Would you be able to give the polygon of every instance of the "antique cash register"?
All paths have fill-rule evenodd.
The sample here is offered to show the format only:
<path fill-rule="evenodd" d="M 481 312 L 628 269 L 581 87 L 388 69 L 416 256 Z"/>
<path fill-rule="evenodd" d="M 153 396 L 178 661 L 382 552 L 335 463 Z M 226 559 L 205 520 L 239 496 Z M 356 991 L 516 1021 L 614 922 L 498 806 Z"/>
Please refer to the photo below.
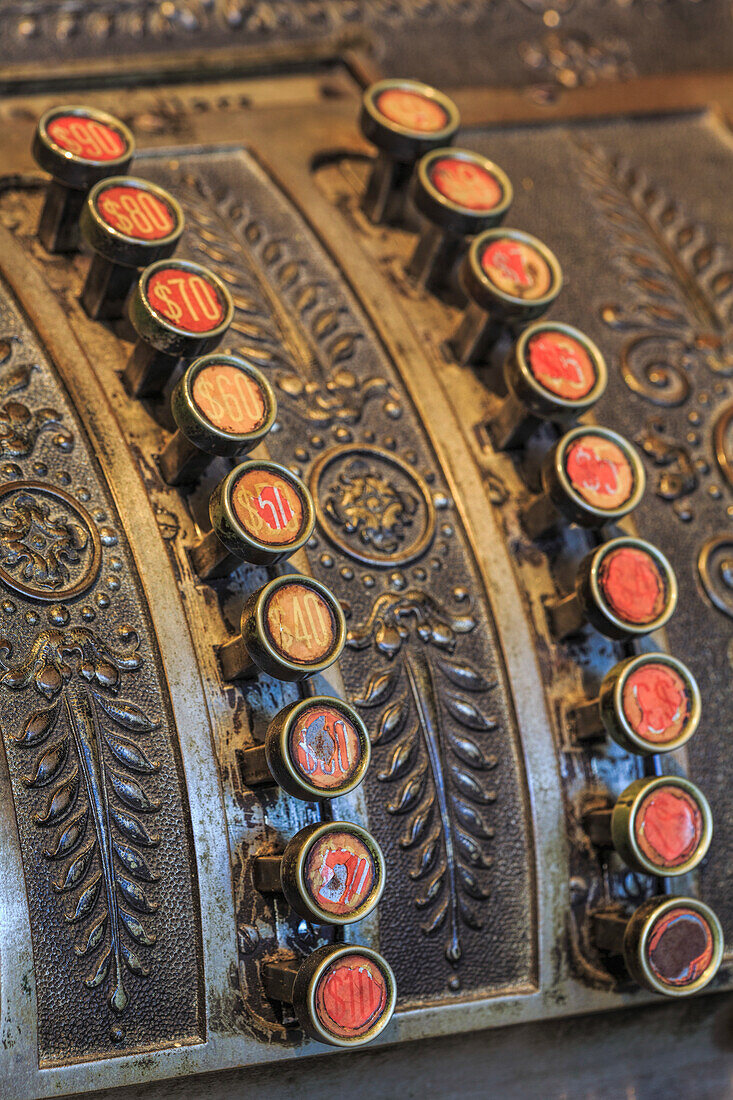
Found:
<path fill-rule="evenodd" d="M 2 1100 L 60 1097 L 339 1096 L 729 1097 L 733 1055 L 733 241 L 733 10 L 728 0 L 8 0 L 0 6 L 0 1090 Z"/>

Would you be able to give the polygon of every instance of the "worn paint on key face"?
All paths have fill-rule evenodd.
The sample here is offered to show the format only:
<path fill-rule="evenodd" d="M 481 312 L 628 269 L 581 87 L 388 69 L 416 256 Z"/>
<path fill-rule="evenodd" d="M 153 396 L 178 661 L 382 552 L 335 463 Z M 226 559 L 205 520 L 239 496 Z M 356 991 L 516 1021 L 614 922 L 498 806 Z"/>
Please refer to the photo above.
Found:
<path fill-rule="evenodd" d="M 128 145 L 122 134 L 111 126 L 93 118 L 89 118 L 76 114 L 57 116 L 48 123 L 46 129 L 49 136 L 55 145 L 76 157 L 93 162 L 115 161 L 128 152 Z"/>
<path fill-rule="evenodd" d="M 171 235 L 177 227 L 178 220 L 172 207 L 160 197 L 143 188 L 132 185 L 115 184 L 104 188 L 97 194 L 95 204 L 98 212 L 103 221 L 113 229 L 129 238 L 137 240 L 154 241 L 163 239 Z"/>
<path fill-rule="evenodd" d="M 304 665 L 320 663 L 336 646 L 336 625 L 331 609 L 319 592 L 304 584 L 295 582 L 275 589 L 268 602 L 266 612 L 266 623 L 272 644 L 286 659 L 294 663 Z"/>
<path fill-rule="evenodd" d="M 650 660 L 634 670 L 627 678 L 623 686 L 622 703 L 624 717 L 636 735 L 653 744 L 660 745 L 676 740 L 686 727 L 692 713 L 692 700 L 688 684 L 678 671 L 664 662 Z"/>
<path fill-rule="evenodd" d="M 304 505 L 300 495 L 291 482 L 267 468 L 250 469 L 237 479 L 231 495 L 232 508 L 239 522 L 249 535 L 267 545 L 286 545 L 296 540 L 302 534 L 304 519 Z"/>
<path fill-rule="evenodd" d="M 662 871 L 682 866 L 693 857 L 704 835 L 704 824 L 702 812 L 695 798 L 674 783 L 656 788 L 642 801 L 635 815 L 634 824 L 635 837 L 638 845 L 645 857 Z"/>
<path fill-rule="evenodd" d="M 204 417 L 218 430 L 236 435 L 247 435 L 261 426 L 267 416 L 267 406 L 263 390 L 256 380 L 245 371 L 226 363 L 213 363 L 200 370 L 195 376 L 192 387 L 192 397 L 195 404 Z"/>
<path fill-rule="evenodd" d="M 325 970 L 318 983 L 315 995 L 315 1006 L 321 1026 L 337 1038 L 359 1038 L 376 1025 L 387 1004 L 388 992 L 385 976 L 373 961 L 356 952 L 352 955 L 343 956 Z"/>
<path fill-rule="evenodd" d="M 702 976 L 710 965 L 714 951 L 714 937 L 709 924 L 701 914 L 682 906 L 668 911 L 655 923 L 647 942 L 647 955 L 649 964 L 658 981 L 671 986 L 680 987 L 692 984 Z"/>
<path fill-rule="evenodd" d="M 189 332 L 204 333 L 216 329 L 224 322 L 227 310 L 216 286 L 201 273 L 172 265 L 157 269 L 147 282 L 146 293 L 150 304 L 159 314 L 178 328 Z"/>
<path fill-rule="evenodd" d="M 377 878 L 373 856 L 365 842 L 359 837 L 343 829 L 330 832 L 313 843 L 307 855 L 304 871 L 306 885 L 316 906 L 328 914 L 343 916 L 356 912 L 366 903 L 375 886 Z"/>
<path fill-rule="evenodd" d="M 552 288 L 553 274 L 546 260 L 536 249 L 526 242 L 507 237 L 492 241 L 484 250 L 481 256 L 481 265 L 486 275 L 501 292 L 515 298 L 532 301 L 544 298 Z"/>
<path fill-rule="evenodd" d="M 402 88 L 389 88 L 379 94 L 376 100 L 376 107 L 385 118 L 406 130 L 422 133 L 439 132 L 448 125 L 448 115 L 442 106 L 434 100 L 417 92 Z"/>
<path fill-rule="evenodd" d="M 300 713 L 290 732 L 289 751 L 292 764 L 311 785 L 326 792 L 347 785 L 362 762 L 361 740 L 354 725 L 337 708 L 317 705 L 311 707 Z"/>
<path fill-rule="evenodd" d="M 580 342 L 561 332 L 549 330 L 532 337 L 529 341 L 527 359 L 533 377 L 547 391 L 567 401 L 580 400 L 592 391 L 598 380 L 598 373 L 595 362 Z"/>
<path fill-rule="evenodd" d="M 447 156 L 435 160 L 430 167 L 430 178 L 437 191 L 455 205 L 469 210 L 480 211 L 491 211 L 504 200 L 504 189 L 494 175 L 481 165 L 463 158 Z"/>
<path fill-rule="evenodd" d="M 666 579 L 658 562 L 644 549 L 632 546 L 621 546 L 605 555 L 600 566 L 598 578 L 600 588 L 609 607 L 619 619 L 630 624 L 641 626 L 655 622 L 664 612 L 668 599 L 668 591 Z"/>
<path fill-rule="evenodd" d="M 563 456 L 564 468 L 570 484 L 577 494 L 592 507 L 603 510 L 614 511 L 622 507 L 630 498 L 635 488 L 634 471 L 628 456 L 616 442 L 593 433 L 589 432 L 575 438 L 566 449 Z"/>

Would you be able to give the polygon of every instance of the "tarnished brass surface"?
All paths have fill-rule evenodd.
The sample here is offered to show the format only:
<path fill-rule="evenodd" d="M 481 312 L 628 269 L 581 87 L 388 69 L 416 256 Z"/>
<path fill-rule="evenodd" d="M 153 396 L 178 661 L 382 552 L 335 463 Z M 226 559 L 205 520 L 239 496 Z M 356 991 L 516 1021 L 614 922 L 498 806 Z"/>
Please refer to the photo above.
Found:
<path fill-rule="evenodd" d="M 50 5 L 10 4 L 0 19 L 10 45 L 0 75 L 4 162 L 0 188 L 0 758 L 0 996 L 3 1005 L 0 1091 L 9 1100 L 87 1092 L 322 1054 L 262 987 L 262 967 L 341 939 L 381 951 L 397 977 L 397 1013 L 377 1045 L 600 1012 L 612 1032 L 617 1010 L 651 1002 L 593 943 L 591 914 L 605 908 L 628 909 L 669 887 L 591 846 L 583 820 L 647 772 L 642 758 L 611 742 L 577 743 L 569 711 L 597 695 L 607 669 L 635 652 L 667 650 L 687 663 L 701 685 L 702 723 L 689 744 L 650 766 L 691 778 L 709 798 L 716 829 L 708 858 L 673 889 L 703 899 L 721 918 L 728 952 L 711 990 L 729 990 L 733 927 L 730 734 L 731 686 L 731 318 L 733 218 L 729 209 L 732 15 L 712 0 L 704 30 L 680 0 L 658 17 L 656 34 L 635 6 L 618 19 L 598 10 L 588 39 L 564 29 L 566 10 L 438 2 L 424 16 L 405 3 L 376 5 L 170 4 L 174 17 L 147 4 L 91 5 L 83 17 Z M 572 527 L 531 542 L 520 515 L 538 489 L 541 459 L 558 435 L 545 425 L 517 452 L 496 452 L 486 425 L 498 408 L 486 368 L 458 364 L 449 344 L 465 305 L 453 289 L 434 295 L 416 287 L 406 272 L 418 225 L 374 227 L 359 208 L 372 153 L 356 129 L 360 86 L 380 73 L 403 73 L 439 82 L 461 109 L 459 144 L 490 158 L 510 176 L 515 198 L 506 225 L 536 234 L 559 257 L 565 285 L 549 316 L 576 325 L 600 346 L 609 366 L 609 388 L 585 420 L 623 433 L 642 453 L 648 489 L 639 507 L 607 533 L 646 537 L 670 558 L 680 585 L 679 609 L 664 630 L 631 646 L 588 632 L 558 644 L 549 628 L 545 605 L 571 589 L 576 566 L 599 539 Z M 187 219 L 177 257 L 209 266 L 231 292 L 236 312 L 220 350 L 250 359 L 277 394 L 278 423 L 251 456 L 284 464 L 306 483 L 315 501 L 316 530 L 305 548 L 273 570 L 247 564 L 204 584 L 188 552 L 210 529 L 208 497 L 237 460 L 219 457 L 188 487 L 165 484 L 157 459 L 177 428 L 168 404 L 177 373 L 159 397 L 130 398 L 121 380 L 136 335 L 127 322 L 90 321 L 79 302 L 89 255 L 48 256 L 35 237 L 45 182 L 28 153 L 36 119 L 49 106 L 69 100 L 114 112 L 136 133 L 135 173 L 171 191 Z M 225 682 L 216 649 L 237 634 L 244 601 L 274 575 L 299 572 L 326 584 L 342 604 L 349 634 L 339 663 L 300 687 L 268 676 Z M 244 782 L 242 752 L 260 744 L 275 713 L 304 694 L 333 693 L 354 705 L 372 737 L 372 760 L 364 785 L 325 806 Z M 386 888 L 376 912 L 343 930 L 301 921 L 280 895 L 255 889 L 253 856 L 278 856 L 299 829 L 330 819 L 356 822 L 375 837 L 386 857 Z M 477 41 L 489 41 L 496 68 L 478 76 Z M 701 1009 L 690 1032 L 702 1042 L 710 1023 Z M 126 47 L 116 73 L 108 59 Z"/>

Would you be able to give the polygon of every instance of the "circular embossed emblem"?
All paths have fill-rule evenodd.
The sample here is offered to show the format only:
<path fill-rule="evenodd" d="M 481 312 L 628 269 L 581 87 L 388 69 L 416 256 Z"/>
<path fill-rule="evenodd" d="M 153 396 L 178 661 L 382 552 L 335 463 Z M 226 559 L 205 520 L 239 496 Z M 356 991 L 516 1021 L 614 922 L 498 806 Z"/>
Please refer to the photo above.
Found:
<path fill-rule="evenodd" d="M 387 1006 L 388 988 L 384 974 L 374 961 L 356 952 L 342 956 L 325 970 L 317 984 L 314 1001 L 319 1023 L 328 1032 L 340 1039 L 357 1038 L 364 1035 L 374 1027 Z"/>
<path fill-rule="evenodd" d="M 363 756 L 360 736 L 352 722 L 335 706 L 314 705 L 301 712 L 291 728 L 288 747 L 291 763 L 307 782 L 318 789 L 327 791 L 346 786 L 359 769 Z"/>
<path fill-rule="evenodd" d="M 430 547 L 435 533 L 435 510 L 428 486 L 416 471 L 402 459 L 375 446 L 353 444 L 337 447 L 323 455 L 313 468 L 309 485 L 315 504 L 318 521 L 329 541 L 346 555 L 360 562 L 383 568 L 393 568 L 416 560 Z"/>
<path fill-rule="evenodd" d="M 265 613 L 265 620 L 270 641 L 275 649 L 284 657 L 295 664 L 306 665 L 319 663 L 334 649 L 338 642 L 335 618 L 328 604 L 318 591 L 300 582 L 295 582 L 277 587 L 269 599 Z"/>
<path fill-rule="evenodd" d="M 654 924 L 647 941 L 647 957 L 650 968 L 657 980 L 669 986 L 682 987 L 692 984 L 702 977 L 712 961 L 715 945 L 713 930 L 702 914 L 684 906 L 680 906 L 666 911 Z"/>
<path fill-rule="evenodd" d="M 194 333 L 205 333 L 216 329 L 224 322 L 228 311 L 216 285 L 201 271 L 193 271 L 172 264 L 168 266 L 158 267 L 147 281 L 145 291 L 150 306 L 161 316 L 179 329 Z"/>
<path fill-rule="evenodd" d="M 445 156 L 432 162 L 430 168 L 430 179 L 437 191 L 455 205 L 471 211 L 490 211 L 500 204 L 505 196 L 504 189 L 495 176 L 484 167 L 476 162 L 459 157 Z"/>
<path fill-rule="evenodd" d="M 532 301 L 544 298 L 551 290 L 554 280 L 550 266 L 540 252 L 525 241 L 518 240 L 507 236 L 493 240 L 483 251 L 480 258 L 481 266 L 486 276 L 503 294 L 526 301 Z"/>
<path fill-rule="evenodd" d="M 116 183 L 98 190 L 94 204 L 102 220 L 114 230 L 134 240 L 149 241 L 159 241 L 169 236 L 178 228 L 179 220 L 173 207 L 161 197 L 144 188 L 129 184 Z"/>
<path fill-rule="evenodd" d="M 580 498 L 595 508 L 606 511 L 617 511 L 630 499 L 635 487 L 634 470 L 627 454 L 617 443 L 612 440 L 589 431 L 575 437 L 565 451 L 563 457 L 564 469 L 570 485 Z"/>
<path fill-rule="evenodd" d="M 302 535 L 305 519 L 305 509 L 300 495 L 292 482 L 267 467 L 251 467 L 237 479 L 231 494 L 232 509 L 239 523 L 250 536 L 267 545 L 286 545 L 297 540 Z"/>
<path fill-rule="evenodd" d="M 11 589 L 36 600 L 53 602 L 74 597 L 87 590 L 95 582 L 101 563 L 101 542 L 94 523 L 84 508 L 62 490 L 44 483 L 15 481 L 0 488 L 0 582 Z"/>
<path fill-rule="evenodd" d="M 77 158 L 91 162 L 104 162 L 118 160 L 128 152 L 128 145 L 122 133 L 112 126 L 97 119 L 75 113 L 58 115 L 47 124 L 46 131 L 55 145 Z"/>
<path fill-rule="evenodd" d="M 245 435 L 255 431 L 264 421 L 267 415 L 268 407 L 262 388 L 249 373 L 230 364 L 214 362 L 206 366 L 195 375 L 192 388 L 192 398 L 197 408 L 213 427 L 220 431 L 238 435 Z"/>
<path fill-rule="evenodd" d="M 580 400 L 588 395 L 598 383 L 598 373 L 596 364 L 581 343 L 565 333 L 548 329 L 531 338 L 528 343 L 527 360 L 532 375 L 539 384 L 550 393 L 568 401 Z"/>
<path fill-rule="evenodd" d="M 407 130 L 423 133 L 439 132 L 447 126 L 449 121 L 448 114 L 441 105 L 434 100 L 417 92 L 404 88 L 396 87 L 386 89 L 378 95 L 375 102 L 378 110 L 388 120 Z"/>
<path fill-rule="evenodd" d="M 325 913 L 337 916 L 344 916 L 355 913 L 366 904 L 377 882 L 374 858 L 368 846 L 358 835 L 342 828 L 333 830 L 315 840 L 309 849 L 306 857 L 303 876 L 306 887 L 315 905 Z"/>
<path fill-rule="evenodd" d="M 638 627 L 655 622 L 663 613 L 668 604 L 669 592 L 667 579 L 658 561 L 646 550 L 641 547 L 625 545 L 613 549 L 604 556 L 598 572 L 598 584 L 603 597 L 611 610 L 621 621 Z"/>
<path fill-rule="evenodd" d="M 637 843 L 647 860 L 662 871 L 679 867 L 692 859 L 704 836 L 704 820 L 700 806 L 688 791 L 671 782 L 666 785 L 658 786 L 641 801 L 634 817 L 634 830 Z"/>
<path fill-rule="evenodd" d="M 692 715 L 692 700 L 689 685 L 677 669 L 662 661 L 650 659 L 631 672 L 624 682 L 622 694 L 622 704 L 624 717 L 635 734 L 644 740 L 656 745 L 664 745 L 677 739 L 682 734 Z"/>

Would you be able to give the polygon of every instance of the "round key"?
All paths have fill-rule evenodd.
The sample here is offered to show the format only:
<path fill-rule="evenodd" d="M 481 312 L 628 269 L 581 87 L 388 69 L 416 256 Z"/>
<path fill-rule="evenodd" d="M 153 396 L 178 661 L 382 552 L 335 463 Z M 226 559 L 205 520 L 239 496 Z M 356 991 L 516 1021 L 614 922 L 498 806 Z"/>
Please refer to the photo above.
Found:
<path fill-rule="evenodd" d="M 693 675 L 684 663 L 664 653 L 651 653 L 632 657 L 614 666 L 604 678 L 598 697 L 572 710 L 569 715 L 578 740 L 599 740 L 607 734 L 625 750 L 645 756 L 675 751 L 688 742 L 698 728 L 701 715 L 701 700 L 699 688 Z"/>
<path fill-rule="evenodd" d="M 88 190 L 101 179 L 126 173 L 132 159 L 135 146 L 133 135 L 122 122 L 107 113 L 82 106 L 61 106 L 50 109 L 40 119 L 33 139 L 32 154 L 39 167 L 51 175 L 52 180 L 47 192 L 38 229 L 38 236 L 46 250 L 53 253 L 74 252 L 79 246 L 79 220 Z"/>
<path fill-rule="evenodd" d="M 81 234 L 95 254 L 82 291 L 81 300 L 88 315 L 95 319 L 112 319 L 122 316 L 125 300 L 141 268 L 173 254 L 183 230 L 184 218 L 180 206 L 168 192 L 146 180 L 122 176 L 102 180 L 92 188 L 83 207 L 80 222 Z"/>
<path fill-rule="evenodd" d="M 159 466 L 165 482 L 172 485 L 183 484 L 196 480 L 204 471 L 215 456 L 237 457 L 245 455 L 264 440 L 276 420 L 277 404 L 273 389 L 260 370 L 240 357 L 213 353 L 196 360 L 189 365 L 171 394 L 171 411 L 178 428 L 159 456 Z"/>
<path fill-rule="evenodd" d="M 240 635 L 220 647 L 219 655 L 224 678 L 228 680 L 255 676 L 258 670 L 283 681 L 297 681 L 323 671 L 338 659 L 345 643 L 346 627 L 343 613 L 337 600 L 325 586 L 310 578 L 296 574 L 287 574 L 276 578 L 250 596 L 241 612 Z"/>
<path fill-rule="evenodd" d="M 489 229 L 474 239 L 465 257 L 461 271 L 461 280 L 470 303 L 451 341 L 451 347 L 458 362 L 463 365 L 474 364 L 483 360 L 506 329 L 517 332 L 542 315 L 556 299 L 562 287 L 563 278 L 559 262 L 549 248 L 531 234 L 513 229 Z"/>
<path fill-rule="evenodd" d="M 574 592 L 546 605 L 550 626 L 556 637 L 561 638 L 580 630 L 587 622 L 607 637 L 617 640 L 627 640 L 645 635 L 664 626 L 668 622 L 676 607 L 678 591 L 675 575 L 666 557 L 655 547 L 646 541 L 631 537 L 620 537 L 611 540 L 590 553 L 579 566 Z"/>
<path fill-rule="evenodd" d="M 415 80 L 405 79 L 386 79 L 373 84 L 364 91 L 359 122 L 363 137 L 377 147 L 378 155 L 370 172 L 362 208 L 373 223 L 400 221 L 403 213 L 408 184 L 415 162 L 430 150 L 451 144 L 461 120 L 454 102 L 434 88 Z"/>
<path fill-rule="evenodd" d="M 383 855 L 375 839 L 360 826 L 343 821 L 307 825 L 290 840 L 282 856 L 260 856 L 253 861 L 253 880 L 256 888 L 265 893 L 282 893 L 292 909 L 307 920 L 338 925 L 351 924 L 366 917 L 377 905 L 384 889 L 386 869 Z"/>
<path fill-rule="evenodd" d="M 542 422 L 549 421 L 567 426 L 592 408 L 604 392 L 607 384 L 607 369 L 603 355 L 594 343 L 578 329 L 560 322 L 540 321 L 529 326 L 522 333 L 504 364 L 503 373 L 508 396 L 500 403 L 487 426 L 496 450 L 510 449 L 523 445 Z"/>
<path fill-rule="evenodd" d="M 396 987 L 394 975 L 387 961 L 374 950 L 358 945 L 334 944 L 317 949 L 305 959 L 291 959 L 264 964 L 262 974 L 266 994 L 272 999 L 292 1004 L 300 1027 L 311 1038 L 331 1046 L 351 1048 L 364 1045 L 376 1038 L 390 1022 L 396 1003 Z"/>
<path fill-rule="evenodd" d="M 174 259 L 163 259 L 149 266 L 142 273 L 130 302 L 130 319 L 139 338 L 123 375 L 126 387 L 133 396 L 147 396 L 158 392 L 175 368 L 179 360 L 192 358 L 213 350 L 225 335 L 233 318 L 234 307 L 230 294 L 222 282 L 208 269 L 196 263 Z"/>
<path fill-rule="evenodd" d="M 640 458 L 631 444 L 620 435 L 605 428 L 581 426 L 566 433 L 547 454 L 541 469 L 543 492 L 522 511 L 522 524 L 530 538 L 540 537 L 562 520 L 595 530 L 607 523 L 615 522 L 630 513 L 640 502 L 645 490 L 645 474 Z"/>
<path fill-rule="evenodd" d="M 594 919 L 594 936 L 597 946 L 610 954 L 622 956 L 630 976 L 641 986 L 653 992 L 672 997 L 685 997 L 698 992 L 710 983 L 720 967 L 724 949 L 724 939 L 721 924 L 712 909 L 696 898 L 681 896 L 656 896 L 642 903 L 628 919 L 615 912 L 598 913 Z"/>
<path fill-rule="evenodd" d="M 300 480 L 283 466 L 267 461 L 249 461 L 239 465 L 222 480 L 211 495 L 209 508 L 212 530 L 193 547 L 190 554 L 193 567 L 201 579 L 207 580 L 226 575 L 245 561 L 254 564 L 272 566 L 285 559 L 304 546 L 312 534 L 315 520 L 315 511 L 310 493 Z"/>
<path fill-rule="evenodd" d="M 612 847 L 633 871 L 664 877 L 674 877 L 688 873 L 696 867 L 706 855 L 712 836 L 713 827 L 711 810 L 703 794 L 692 782 L 679 777 L 663 776 L 636 780 L 625 789 L 611 809 L 596 809 L 586 816 L 586 825 L 591 841 L 599 847 Z"/>
<path fill-rule="evenodd" d="M 353 708 L 340 700 L 327 696 L 314 696 L 295 703 L 278 712 L 268 728 L 264 744 L 243 751 L 241 768 L 243 781 L 252 788 L 276 783 L 291 796 L 305 800 L 327 800 L 350 793 L 360 785 L 368 769 L 371 755 L 371 744 L 365 724 Z"/>
<path fill-rule="evenodd" d="M 445 283 L 464 246 L 465 239 L 501 222 L 512 203 L 513 193 L 510 181 L 501 168 L 481 155 L 463 149 L 441 148 L 427 154 L 419 161 L 413 183 L 413 195 L 416 208 L 430 224 L 421 236 L 406 270 L 418 285 L 435 290 Z"/>

